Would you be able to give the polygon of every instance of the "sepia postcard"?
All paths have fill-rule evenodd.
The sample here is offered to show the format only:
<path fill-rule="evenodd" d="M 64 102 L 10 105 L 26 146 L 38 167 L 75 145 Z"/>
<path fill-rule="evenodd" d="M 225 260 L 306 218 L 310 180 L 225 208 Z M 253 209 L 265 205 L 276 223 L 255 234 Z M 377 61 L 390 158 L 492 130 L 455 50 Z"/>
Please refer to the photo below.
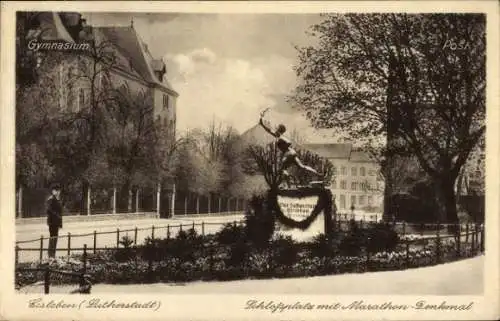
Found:
<path fill-rule="evenodd" d="M 360 1 L 288 2 L 284 1 L 32 2 L 12 1 L 1 4 L 1 260 L 0 320 L 497 320 L 500 316 L 499 209 L 499 4 L 494 1 Z"/>

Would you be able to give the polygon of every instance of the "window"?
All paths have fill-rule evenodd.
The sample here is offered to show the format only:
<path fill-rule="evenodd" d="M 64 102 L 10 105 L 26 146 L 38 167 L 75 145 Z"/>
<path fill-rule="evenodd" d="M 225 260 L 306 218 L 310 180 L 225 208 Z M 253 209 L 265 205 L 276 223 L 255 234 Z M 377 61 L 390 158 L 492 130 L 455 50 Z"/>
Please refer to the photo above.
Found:
<path fill-rule="evenodd" d="M 354 207 L 356 204 L 356 197 L 355 195 L 351 195 L 351 207 Z"/>
<path fill-rule="evenodd" d="M 163 109 L 168 109 L 169 105 L 169 96 L 165 94 L 163 96 Z"/>
<path fill-rule="evenodd" d="M 373 196 L 368 196 L 368 205 L 372 205 L 373 203 Z"/>
<path fill-rule="evenodd" d="M 168 121 L 166 116 L 163 120 L 163 126 L 166 128 L 168 125 Z"/>
<path fill-rule="evenodd" d="M 352 167 L 351 170 L 351 176 L 357 176 L 357 168 L 356 167 Z"/>
<path fill-rule="evenodd" d="M 346 207 L 346 202 L 345 195 L 340 195 L 340 207 L 341 209 L 345 209 Z"/>
<path fill-rule="evenodd" d="M 365 176 L 366 174 L 365 169 L 366 168 L 362 167 L 360 169 L 360 176 Z"/>
<path fill-rule="evenodd" d="M 356 190 L 357 188 L 357 183 L 356 182 L 352 182 L 351 185 L 351 190 Z"/>
<path fill-rule="evenodd" d="M 78 93 L 78 97 L 77 99 L 76 110 L 74 111 L 78 112 L 84 108 L 85 106 L 85 91 L 83 88 L 79 88 Z"/>
<path fill-rule="evenodd" d="M 366 197 L 365 195 L 361 195 L 360 197 L 359 195 L 359 205 L 364 206 L 365 204 Z"/>
<path fill-rule="evenodd" d="M 64 78 L 64 66 L 62 63 L 59 67 L 59 101 L 60 109 L 62 110 L 66 110 L 67 105 L 66 88 L 66 84 Z"/>
<path fill-rule="evenodd" d="M 347 189 L 347 184 L 345 180 L 342 180 L 340 183 L 340 188 L 343 189 Z"/>
<path fill-rule="evenodd" d="M 347 174 L 347 168 L 343 166 L 341 169 L 341 175 L 346 176 Z"/>
<path fill-rule="evenodd" d="M 334 189 L 338 188 L 337 187 L 337 183 L 335 179 L 333 179 L 331 183 L 331 187 Z"/>
<path fill-rule="evenodd" d="M 334 166 L 332 166 L 332 176 L 335 176 L 337 173 L 337 168 Z"/>
<path fill-rule="evenodd" d="M 368 173 L 370 176 L 375 176 L 376 174 L 375 170 L 371 169 L 370 169 Z"/>

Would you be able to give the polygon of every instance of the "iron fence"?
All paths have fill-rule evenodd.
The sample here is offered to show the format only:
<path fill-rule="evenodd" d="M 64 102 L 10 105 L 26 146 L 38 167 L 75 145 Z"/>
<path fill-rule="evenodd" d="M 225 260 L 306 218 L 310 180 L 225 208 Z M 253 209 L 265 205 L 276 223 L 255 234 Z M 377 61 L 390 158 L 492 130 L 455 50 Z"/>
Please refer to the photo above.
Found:
<path fill-rule="evenodd" d="M 214 222 L 207 222 L 203 221 L 199 223 L 194 222 L 187 224 L 186 223 L 159 225 L 151 225 L 151 227 L 123 229 L 117 228 L 113 230 L 99 232 L 95 230 L 90 233 L 73 234 L 69 231 L 67 234 L 58 236 L 58 244 L 65 243 L 65 248 L 57 248 L 56 251 L 65 253 L 68 258 L 73 254 L 79 253 L 83 250 L 84 238 L 92 242 L 84 244 L 91 244 L 89 249 L 95 253 L 100 249 L 108 249 L 114 247 L 103 246 L 99 246 L 99 242 L 107 244 L 114 243 L 116 248 L 120 248 L 123 236 L 129 238 L 134 246 L 138 245 L 148 237 L 154 239 L 162 236 L 169 238 L 174 236 L 181 231 L 193 229 L 203 236 L 216 233 L 223 225 L 231 223 L 234 224 L 242 224 L 243 220 L 238 221 Z M 37 257 L 30 255 L 31 261 L 38 259 L 39 263 L 43 262 L 44 257 L 44 253 L 48 251 L 48 243 L 51 237 L 44 237 L 42 234 L 41 237 L 29 240 L 17 241 L 15 248 L 15 261 L 16 265 L 21 261 L 28 261 L 25 256 L 20 261 L 20 256 L 23 252 L 38 253 Z M 25 244 L 37 245 L 36 247 L 32 246 L 24 247 Z"/>
<path fill-rule="evenodd" d="M 149 282 L 176 281 L 180 278 L 195 279 L 215 279 L 222 280 L 253 277 L 288 277 L 310 275 L 321 275 L 360 272 L 399 270 L 433 265 L 476 256 L 484 252 L 484 227 L 479 225 L 466 232 L 454 235 L 441 235 L 437 229 L 436 235 L 423 238 L 409 239 L 403 239 L 394 251 L 372 253 L 367 250 L 355 257 L 350 257 L 326 254 L 321 257 L 315 257 L 316 263 L 307 265 L 295 264 L 285 266 L 279 252 L 270 247 L 261 258 L 261 264 L 255 262 L 255 256 L 247 254 L 236 260 L 237 267 L 220 264 L 230 256 L 232 246 L 217 243 L 210 241 L 187 247 L 185 251 L 191 251 L 194 256 L 204 260 L 202 265 L 190 264 L 190 270 L 185 271 L 181 260 L 177 259 L 170 262 L 176 262 L 170 270 L 165 270 L 169 265 L 164 263 L 179 254 L 170 253 L 157 249 L 154 242 L 142 247 L 132 246 L 127 249 L 133 255 L 126 265 L 130 275 L 142 275 L 142 280 Z M 87 244 L 77 249 L 82 251 L 78 265 L 77 271 L 65 272 L 47 269 L 34 269 L 44 275 L 45 294 L 49 291 L 50 284 L 60 284 L 50 280 L 50 274 L 59 275 L 69 275 L 80 280 L 80 287 L 74 293 L 89 293 L 91 285 L 91 278 L 87 273 L 87 267 L 93 266 Z M 311 248 L 311 243 L 297 243 L 298 253 L 306 253 Z M 94 251 L 112 250 L 117 251 L 126 249 L 119 246 L 112 248 L 95 248 Z M 160 250 L 160 255 L 151 255 L 151 250 Z M 30 271 L 17 268 L 18 274 Z M 150 251 L 146 259 L 144 254 L 146 250 Z M 317 266 L 316 270 L 310 271 L 311 266 Z M 138 263 L 138 257 L 142 257 L 142 263 Z M 68 249 L 58 249 L 63 252 Z M 106 269 L 105 274 L 111 272 Z"/>

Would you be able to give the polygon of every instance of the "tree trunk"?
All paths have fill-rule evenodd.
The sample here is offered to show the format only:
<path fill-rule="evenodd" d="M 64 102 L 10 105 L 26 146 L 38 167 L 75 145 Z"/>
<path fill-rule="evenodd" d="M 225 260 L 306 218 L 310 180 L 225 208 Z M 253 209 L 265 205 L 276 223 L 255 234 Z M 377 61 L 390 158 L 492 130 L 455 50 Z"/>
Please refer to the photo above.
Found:
<path fill-rule="evenodd" d="M 199 214 L 199 202 L 200 204 L 199 200 L 199 196 L 200 195 L 196 194 L 196 214 Z"/>
<path fill-rule="evenodd" d="M 387 168 L 383 171 L 385 172 L 384 178 L 385 182 L 384 187 L 383 212 L 383 216 L 382 217 L 383 221 L 388 222 L 392 221 L 394 218 L 395 213 L 392 212 L 392 203 L 393 185 L 394 183 L 392 177 L 391 168 Z M 386 166 L 389 167 L 388 163 Z M 389 163 L 389 159 L 387 162 Z"/>
<path fill-rule="evenodd" d="M 113 188 L 113 205 L 112 203 L 113 214 L 116 214 L 117 210 L 116 212 L 117 204 L 117 189 L 115 185 Z"/>
<path fill-rule="evenodd" d="M 18 217 L 21 218 L 23 217 L 22 207 L 23 203 L 23 187 L 21 186 L 19 186 L 18 193 Z"/>
<path fill-rule="evenodd" d="M 138 213 L 139 211 L 139 199 L 140 191 L 138 188 L 136 191 L 136 198 L 135 202 L 136 204 L 135 208 L 136 206 L 135 212 Z"/>
<path fill-rule="evenodd" d="M 456 203 L 455 186 L 456 177 L 446 175 L 439 180 L 438 191 L 437 190 L 439 207 L 441 211 L 440 218 L 447 223 L 454 224 L 458 223 L 458 219 Z"/>
<path fill-rule="evenodd" d="M 91 215 L 91 186 L 92 185 L 88 184 L 87 189 L 87 215 Z"/>
<path fill-rule="evenodd" d="M 132 190 L 129 186 L 128 191 L 128 202 L 127 209 L 129 213 L 132 212 L 132 197 L 133 195 Z"/>
<path fill-rule="evenodd" d="M 210 193 L 209 192 L 208 199 L 208 212 L 210 215 L 211 211 L 211 198 L 212 194 Z"/>
<path fill-rule="evenodd" d="M 161 195 L 161 182 L 159 182 L 157 186 L 157 197 L 156 202 L 157 200 L 156 208 L 157 212 L 156 214 L 157 218 L 160 218 L 160 213 Z"/>
<path fill-rule="evenodd" d="M 84 180 L 82 180 L 81 183 L 81 194 L 80 211 L 80 215 L 84 215 L 86 214 L 87 196 L 87 189 L 88 183 Z"/>
<path fill-rule="evenodd" d="M 176 187 L 175 182 L 172 187 L 172 191 L 171 206 L 171 217 L 174 217 L 175 213 L 175 207 L 176 191 Z"/>

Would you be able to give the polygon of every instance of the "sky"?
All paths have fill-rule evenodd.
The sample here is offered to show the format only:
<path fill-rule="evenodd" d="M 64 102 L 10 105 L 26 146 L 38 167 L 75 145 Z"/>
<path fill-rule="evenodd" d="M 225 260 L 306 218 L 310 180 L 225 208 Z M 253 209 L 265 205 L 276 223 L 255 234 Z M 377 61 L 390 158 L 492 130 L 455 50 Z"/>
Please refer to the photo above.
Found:
<path fill-rule="evenodd" d="M 206 128 L 212 120 L 232 126 L 241 133 L 257 124 L 260 111 L 270 107 L 268 119 L 273 124 L 284 123 L 288 128 L 298 130 L 307 142 L 319 142 L 334 141 L 330 130 L 314 130 L 308 121 L 298 110 L 291 107 L 284 98 L 294 90 L 297 79 L 293 68 L 297 61 L 297 52 L 295 46 L 305 46 L 311 44 L 316 40 L 305 34 L 309 27 L 322 19 L 318 14 L 184 14 L 160 13 L 156 14 L 138 13 L 85 13 L 88 24 L 95 26 L 130 26 L 132 19 L 134 27 L 154 57 L 163 59 L 167 65 L 167 77 L 172 86 L 180 95 L 177 102 L 177 124 L 180 131 L 197 127 Z"/>

